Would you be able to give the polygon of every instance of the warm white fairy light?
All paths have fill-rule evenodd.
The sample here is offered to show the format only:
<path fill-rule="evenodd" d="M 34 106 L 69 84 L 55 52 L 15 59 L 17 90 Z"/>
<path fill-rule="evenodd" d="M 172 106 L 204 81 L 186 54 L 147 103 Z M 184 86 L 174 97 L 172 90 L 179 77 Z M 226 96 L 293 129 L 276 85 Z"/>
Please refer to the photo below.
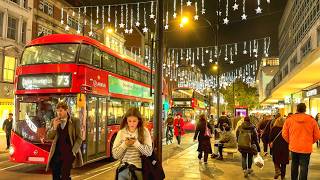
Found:
<path fill-rule="evenodd" d="M 228 16 L 228 10 L 229 0 L 226 0 L 226 16 L 223 20 L 223 24 L 227 25 L 229 23 Z"/>
<path fill-rule="evenodd" d="M 108 9 L 107 15 L 108 13 L 107 17 L 108 15 L 107 20 L 109 24 L 111 21 L 111 6 L 109 4 Z"/>
<path fill-rule="evenodd" d="M 244 47 L 243 54 L 247 54 L 246 45 L 246 41 L 244 41 Z"/>
<path fill-rule="evenodd" d="M 210 50 L 210 57 L 209 62 L 212 63 L 213 61 L 213 52 L 214 51 Z"/>
<path fill-rule="evenodd" d="M 168 22 L 169 16 L 169 11 L 166 11 L 166 22 L 164 28 L 165 26 L 165 30 L 168 30 L 169 26 L 168 24 L 169 20 Z"/>
<path fill-rule="evenodd" d="M 198 4 L 199 3 L 195 2 L 195 13 L 194 20 L 198 20 L 199 19 L 198 10 Z"/>
<path fill-rule="evenodd" d="M 235 48 L 234 46 L 235 50 L 235 55 L 239 54 L 238 53 L 238 45 L 239 44 L 235 43 Z"/>
<path fill-rule="evenodd" d="M 250 40 L 249 49 L 249 55 L 251 58 L 252 54 L 252 45 Z"/>
<path fill-rule="evenodd" d="M 224 60 L 227 61 L 228 59 L 228 49 L 226 44 L 225 47 L 225 56 Z"/>
<path fill-rule="evenodd" d="M 146 19 L 146 9 L 144 6 L 144 25 L 143 32 L 146 33 L 148 32 L 147 24 Z"/>
<path fill-rule="evenodd" d="M 121 11 L 120 22 L 119 26 L 120 28 L 124 28 L 125 24 L 124 23 L 124 14 L 123 10 L 124 12 L 123 7 L 121 4 Z"/>
<path fill-rule="evenodd" d="M 78 8 L 78 23 L 77 30 L 77 34 L 80 34 L 80 18 L 81 10 L 82 9 Z"/>
<path fill-rule="evenodd" d="M 258 6 L 255 10 L 257 15 L 258 14 L 262 13 L 262 8 L 260 6 L 260 0 L 257 0 L 257 4 Z"/>
<path fill-rule="evenodd" d="M 68 31 L 69 31 L 70 27 L 69 26 L 69 15 L 67 11 L 67 20 L 65 30 Z"/>
<path fill-rule="evenodd" d="M 92 7 L 91 9 L 90 22 L 90 29 L 89 36 L 92 36 L 93 34 L 93 22 L 92 11 Z"/>
<path fill-rule="evenodd" d="M 103 5 L 102 7 L 102 29 L 104 29 L 105 25 L 105 10 Z"/>
<path fill-rule="evenodd" d="M 247 19 L 247 15 L 245 13 L 245 4 L 246 0 L 243 0 L 243 6 L 242 10 L 243 8 L 243 13 L 241 17 L 243 19 L 241 20 L 246 20 Z"/>
<path fill-rule="evenodd" d="M 126 9 L 125 12 L 126 10 L 125 15 L 126 13 L 125 18 L 125 32 L 126 34 L 129 33 L 128 25 L 129 19 L 129 17 L 128 12 L 129 14 L 128 10 L 128 6 L 126 3 L 126 7 L 125 5 Z"/>
<path fill-rule="evenodd" d="M 201 55 L 202 53 L 201 57 L 202 55 L 201 59 L 203 60 L 201 60 L 202 62 L 201 66 L 204 67 L 205 66 L 204 61 L 204 48 L 202 48 L 201 52 L 202 50 Z"/>
<path fill-rule="evenodd" d="M 215 52 L 214 57 L 217 58 L 218 56 L 218 47 L 217 46 L 213 47 L 215 48 Z"/>
<path fill-rule="evenodd" d="M 135 24 L 138 28 L 140 25 L 140 5 L 138 2 L 137 7 L 137 20 Z"/>
<path fill-rule="evenodd" d="M 173 8 L 174 12 L 173 14 L 174 20 L 177 16 L 176 9 L 176 3 L 177 5 L 176 0 L 174 0 L 174 8 L 173 6 L 174 10 Z"/>
<path fill-rule="evenodd" d="M 133 32 L 133 10 L 131 7 L 130 14 L 131 12 L 130 19 L 130 25 L 129 34 L 132 34 Z"/>
<path fill-rule="evenodd" d="M 187 2 L 187 6 L 191 6 L 192 4 L 193 3 L 189 0 Z"/>
<path fill-rule="evenodd" d="M 154 7 L 154 1 L 151 2 L 151 8 L 150 6 L 151 10 L 150 19 L 154 19 L 155 17 L 154 13 L 153 15 Z"/>
<path fill-rule="evenodd" d="M 237 4 L 237 0 L 235 0 L 234 5 L 232 6 L 234 11 L 238 10 L 239 6 L 239 4 Z"/>
<path fill-rule="evenodd" d="M 97 6 L 96 10 L 97 8 L 96 15 L 96 24 L 99 24 L 99 6 Z"/>
<path fill-rule="evenodd" d="M 61 22 L 60 20 L 61 24 L 64 24 L 64 19 L 63 21 L 64 13 L 64 8 L 62 8 L 61 11 Z"/>
<path fill-rule="evenodd" d="M 205 14 L 206 10 L 205 8 L 205 4 L 204 0 L 202 0 L 202 8 L 201 13 L 204 14 Z"/>
<path fill-rule="evenodd" d="M 115 21 L 114 29 L 115 27 L 115 32 L 117 32 L 118 23 L 116 22 L 118 21 L 117 14 L 117 10 L 115 10 L 115 18 L 114 16 L 115 20 L 114 23 Z"/>
<path fill-rule="evenodd" d="M 180 0 L 180 15 L 182 18 L 183 14 L 183 0 Z"/>

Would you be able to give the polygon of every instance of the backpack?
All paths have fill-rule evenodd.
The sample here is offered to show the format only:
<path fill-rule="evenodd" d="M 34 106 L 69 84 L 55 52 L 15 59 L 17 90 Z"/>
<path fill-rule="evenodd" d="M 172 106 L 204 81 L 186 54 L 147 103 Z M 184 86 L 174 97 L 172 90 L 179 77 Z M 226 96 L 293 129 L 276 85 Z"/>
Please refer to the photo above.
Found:
<path fill-rule="evenodd" d="M 251 150 L 252 148 L 252 131 L 250 130 L 245 130 L 241 129 L 240 131 L 239 129 L 238 144 L 238 148 L 244 150 Z"/>
<path fill-rule="evenodd" d="M 165 175 L 162 165 L 158 159 L 156 154 L 155 151 L 153 151 L 151 156 L 148 156 L 148 157 L 144 155 L 141 156 L 142 165 L 142 169 L 143 179 L 146 180 L 161 180 L 165 179 Z"/>

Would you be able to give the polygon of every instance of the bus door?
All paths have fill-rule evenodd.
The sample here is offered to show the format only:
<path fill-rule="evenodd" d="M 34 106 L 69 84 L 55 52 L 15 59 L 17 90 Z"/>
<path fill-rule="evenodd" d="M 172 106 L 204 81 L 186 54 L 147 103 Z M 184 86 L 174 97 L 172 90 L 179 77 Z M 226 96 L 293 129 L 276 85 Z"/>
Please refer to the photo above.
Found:
<path fill-rule="evenodd" d="M 87 106 L 87 110 L 87 143 L 87 157 L 88 161 L 101 157 L 106 155 L 105 150 L 106 152 L 106 98 L 91 96 L 87 99 L 88 108 Z"/>

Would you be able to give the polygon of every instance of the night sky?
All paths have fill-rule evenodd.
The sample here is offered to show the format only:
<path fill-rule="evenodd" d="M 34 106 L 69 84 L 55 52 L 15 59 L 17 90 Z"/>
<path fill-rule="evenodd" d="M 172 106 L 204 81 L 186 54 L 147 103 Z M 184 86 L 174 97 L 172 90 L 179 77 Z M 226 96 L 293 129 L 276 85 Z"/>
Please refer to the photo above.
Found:
<path fill-rule="evenodd" d="M 266 0 L 260 0 L 261 2 L 262 14 L 257 15 L 255 11 L 257 7 L 257 0 L 246 0 L 246 13 L 248 16 L 246 21 L 241 21 L 242 5 L 243 0 L 237 0 L 239 6 L 239 10 L 233 11 L 232 7 L 235 1 L 235 0 L 229 0 L 229 25 L 222 24 L 222 20 L 225 16 L 226 7 L 225 6 L 227 0 L 221 0 L 220 7 L 222 14 L 219 25 L 219 31 L 218 40 L 219 44 L 226 44 L 267 37 L 271 37 L 270 56 L 278 56 L 278 26 L 286 4 L 287 0 L 271 0 L 271 4 L 267 4 Z M 174 26 L 178 22 L 171 22 L 169 31 L 165 33 L 167 37 L 166 43 L 168 48 L 179 48 L 203 46 L 211 46 L 215 45 L 216 34 L 204 19 L 200 16 L 199 21 L 190 23 L 190 24 L 181 30 L 178 25 Z M 247 55 L 239 55 L 234 57 L 235 64 L 231 65 L 222 59 L 219 59 L 220 68 L 222 72 L 230 71 L 234 68 L 244 65 L 255 60 Z M 136 0 L 93 0 L 89 1 L 79 0 L 66 0 L 75 6 L 90 5 L 103 5 L 116 4 L 130 2 L 143 2 Z M 216 26 L 217 20 L 217 0 L 205 0 L 206 6 L 206 11 L 205 18 L 210 21 L 213 26 Z M 203 72 L 210 74 L 210 66 L 207 58 L 207 66 L 202 68 Z M 168 4 L 164 6 L 173 7 L 173 0 L 167 0 Z M 189 8 L 185 10 L 194 13 L 194 9 Z M 177 8 L 179 12 L 179 8 L 180 0 L 177 0 L 178 7 Z M 196 62 L 200 68 L 201 61 Z M 255 59 L 261 59 L 262 55 Z M 202 0 L 198 0 L 199 5 Z M 258 46 L 263 47 L 262 43 Z M 201 10 L 200 4 L 199 6 L 199 10 Z M 238 51 L 243 52 L 239 48 Z M 185 3 L 188 0 L 184 0 Z"/>

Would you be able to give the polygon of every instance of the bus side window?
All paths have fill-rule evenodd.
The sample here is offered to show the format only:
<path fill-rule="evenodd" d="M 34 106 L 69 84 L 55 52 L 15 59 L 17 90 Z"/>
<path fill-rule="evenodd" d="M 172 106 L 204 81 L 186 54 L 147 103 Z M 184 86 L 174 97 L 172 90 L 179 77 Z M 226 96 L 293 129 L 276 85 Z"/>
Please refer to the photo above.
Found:
<path fill-rule="evenodd" d="M 149 84 L 148 79 L 148 77 L 149 73 L 143 70 L 141 70 L 141 82 L 146 83 L 144 84 Z"/>
<path fill-rule="evenodd" d="M 113 56 L 106 53 L 103 53 L 102 66 L 103 69 L 106 70 L 113 72 L 116 72 L 116 61 L 114 57 Z"/>
<path fill-rule="evenodd" d="M 92 62 L 92 57 L 93 51 L 93 47 L 89 45 L 82 44 L 81 47 L 81 49 L 79 57 L 79 62 L 81 63 L 90 64 L 91 66 Z"/>
<path fill-rule="evenodd" d="M 130 71 L 129 75 L 130 73 L 130 78 L 135 79 L 133 80 L 141 81 L 140 74 L 141 74 L 140 69 L 135 66 L 131 65 L 130 66 Z"/>
<path fill-rule="evenodd" d="M 101 51 L 99 49 L 95 48 L 94 47 L 93 59 L 93 63 L 92 61 L 93 66 L 98 67 L 98 69 L 101 65 L 100 66 L 101 56 Z"/>
<path fill-rule="evenodd" d="M 129 64 L 126 62 L 120 59 L 117 59 L 117 74 L 122 75 L 128 77 L 129 77 Z"/>

